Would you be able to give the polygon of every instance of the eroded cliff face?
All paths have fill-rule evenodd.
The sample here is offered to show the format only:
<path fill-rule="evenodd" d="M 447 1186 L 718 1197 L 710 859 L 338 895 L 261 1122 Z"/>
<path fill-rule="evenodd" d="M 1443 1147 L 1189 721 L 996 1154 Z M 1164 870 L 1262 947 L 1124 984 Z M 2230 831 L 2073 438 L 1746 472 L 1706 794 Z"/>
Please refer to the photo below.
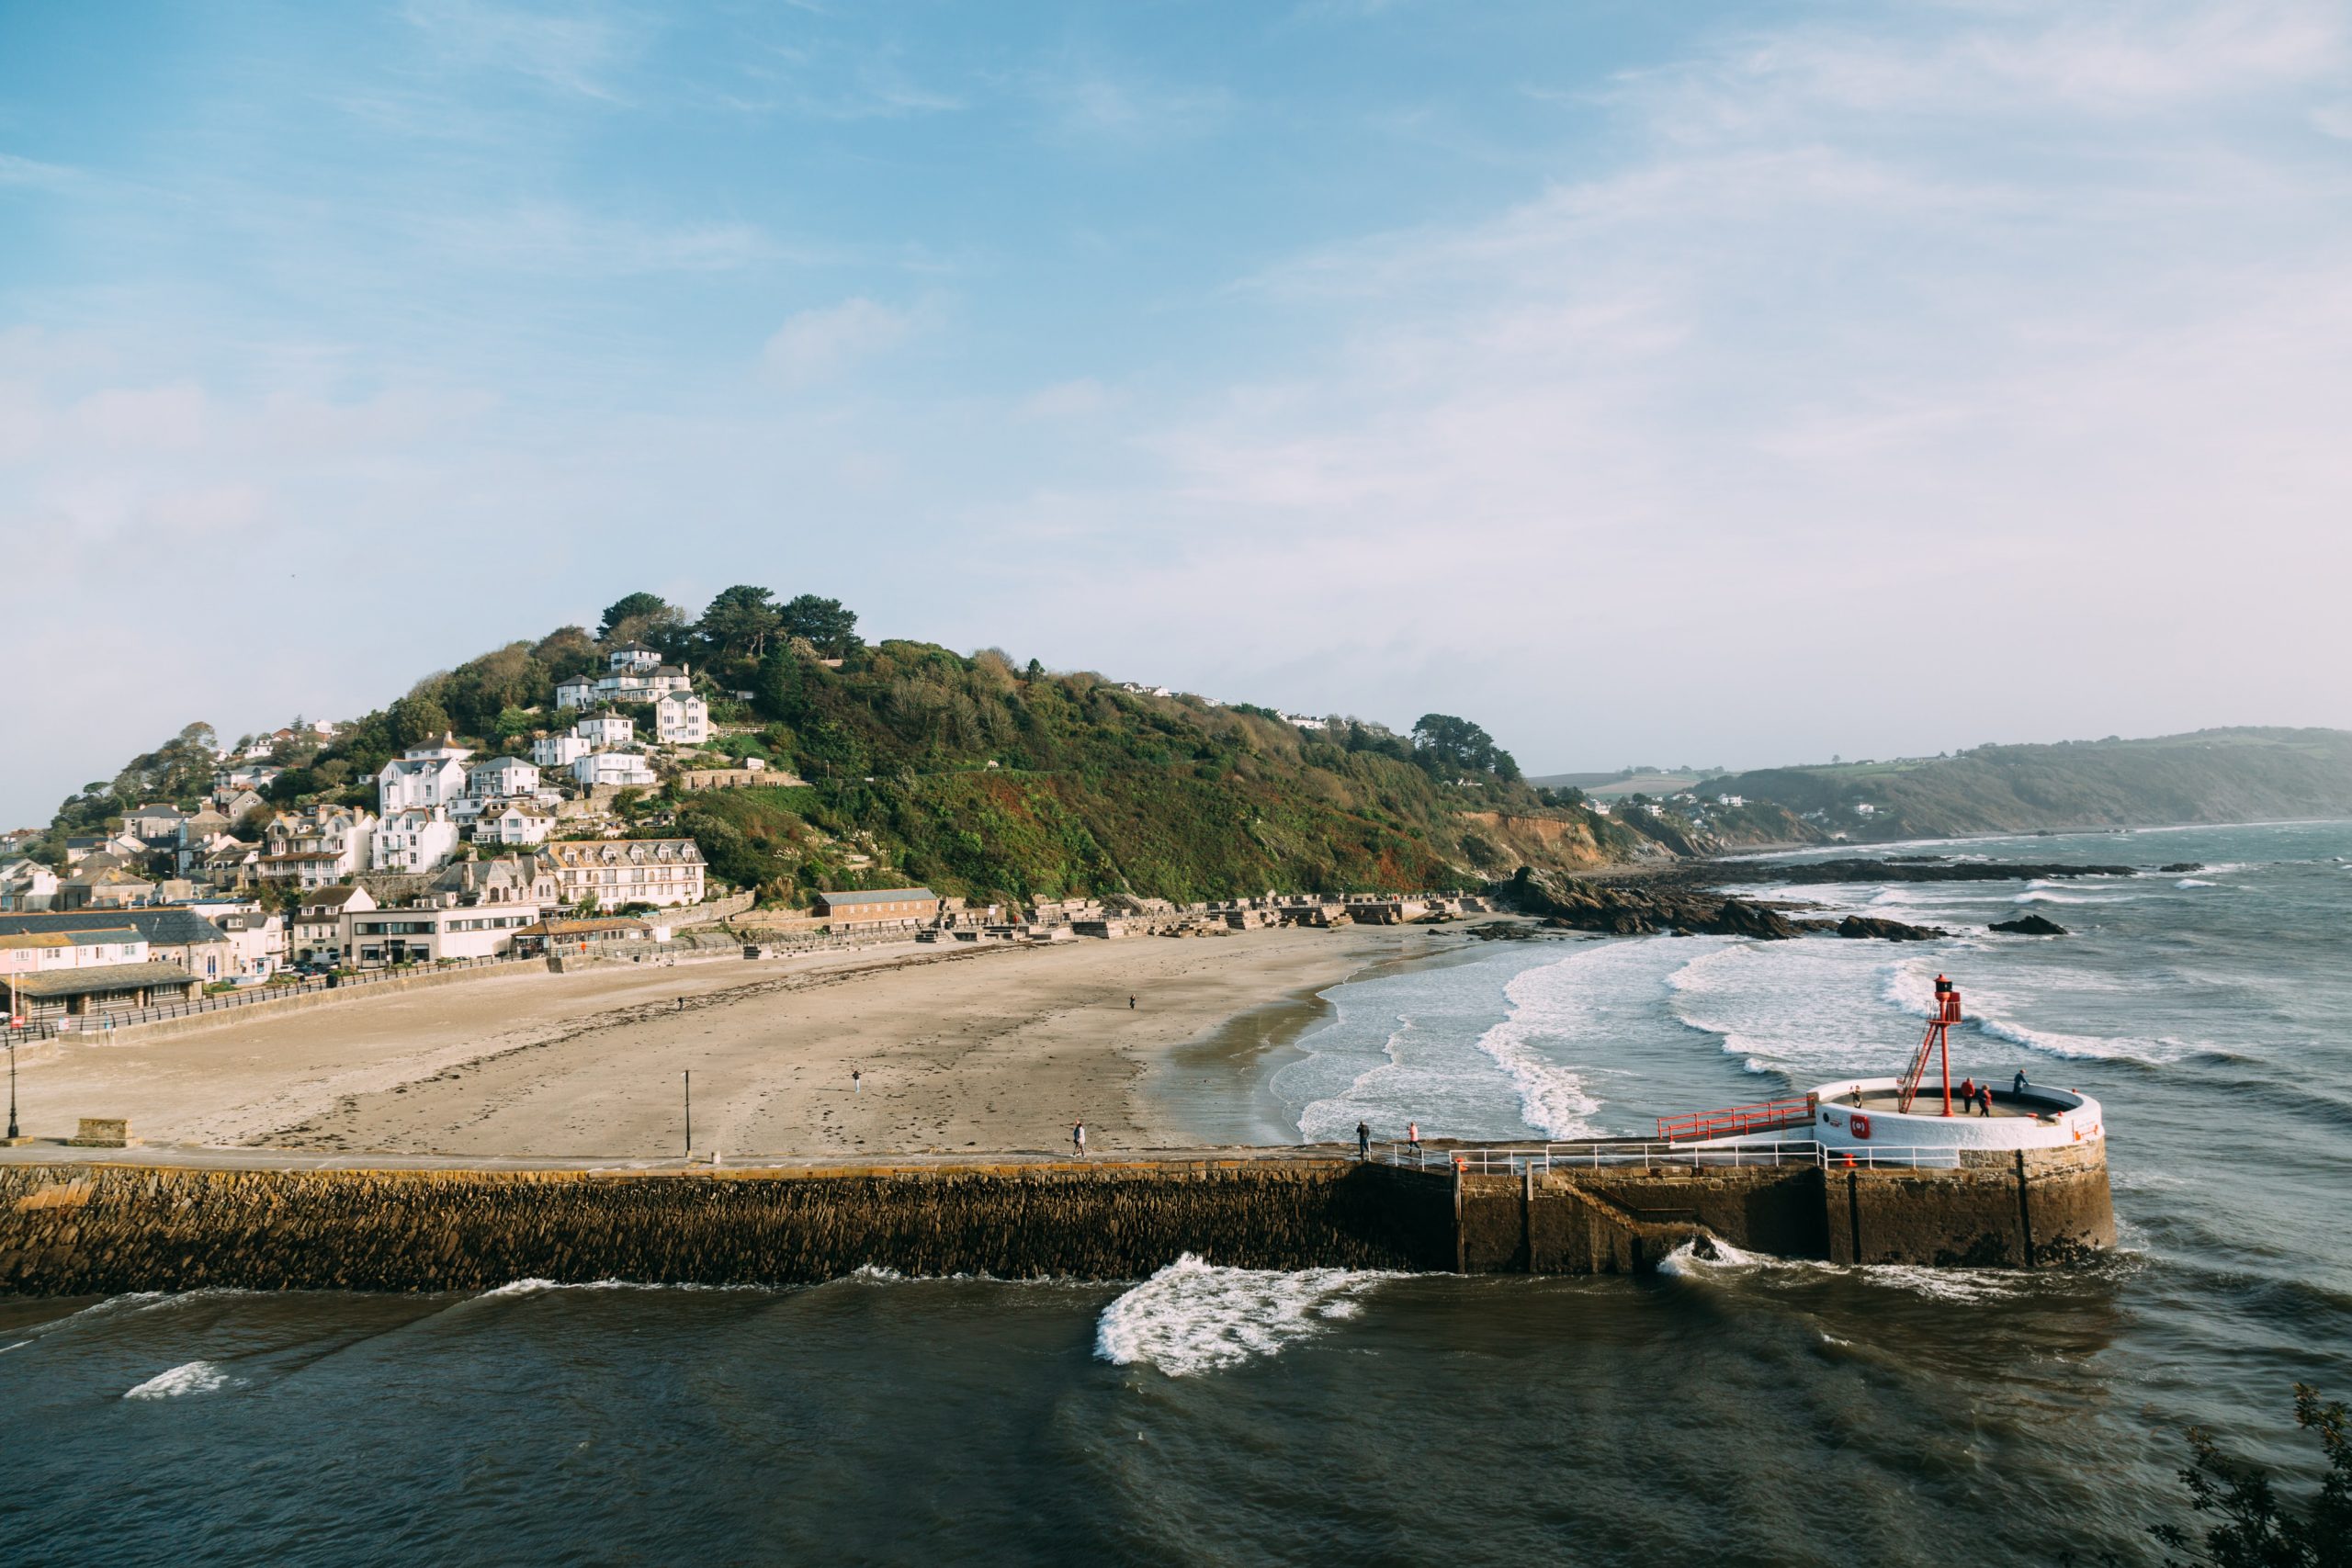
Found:
<path fill-rule="evenodd" d="M 1458 814 L 1467 835 L 1474 834 L 1501 850 L 1509 863 L 1556 870 L 1586 870 L 1621 862 L 1623 857 L 1601 847 L 1588 824 L 1555 817 L 1514 814 L 1497 811 L 1466 811 Z"/>

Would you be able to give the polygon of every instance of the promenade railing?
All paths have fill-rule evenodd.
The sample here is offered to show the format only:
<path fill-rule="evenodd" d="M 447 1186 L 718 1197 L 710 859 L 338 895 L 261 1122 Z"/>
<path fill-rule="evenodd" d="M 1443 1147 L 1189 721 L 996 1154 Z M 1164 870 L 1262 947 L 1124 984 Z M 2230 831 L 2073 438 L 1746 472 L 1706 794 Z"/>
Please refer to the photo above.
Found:
<path fill-rule="evenodd" d="M 1674 1165 L 1699 1168 L 1753 1168 L 1799 1165 L 1827 1168 L 1958 1168 L 1961 1152 L 1955 1147 L 1858 1147 L 1826 1145 L 1807 1139 L 1698 1147 L 1690 1144 L 1627 1141 L 1507 1146 L 1440 1147 L 1391 1142 L 1374 1145 L 1374 1161 L 1401 1168 L 1442 1171 L 1455 1168 L 1473 1174 L 1498 1174 Z"/>

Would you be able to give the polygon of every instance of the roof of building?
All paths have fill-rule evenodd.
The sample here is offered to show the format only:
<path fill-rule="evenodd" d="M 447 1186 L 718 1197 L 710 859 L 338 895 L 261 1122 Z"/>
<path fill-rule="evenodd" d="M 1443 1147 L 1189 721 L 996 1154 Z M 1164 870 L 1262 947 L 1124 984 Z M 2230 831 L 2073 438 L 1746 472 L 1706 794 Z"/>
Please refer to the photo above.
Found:
<path fill-rule="evenodd" d="M 54 998 L 90 995 L 147 987 L 176 986 L 184 989 L 195 981 L 182 966 L 161 961 L 91 966 L 8 976 L 2 980 L 20 997 Z"/>
<path fill-rule="evenodd" d="M 514 934 L 518 936 L 587 936 L 592 935 L 649 932 L 651 928 L 646 920 L 625 917 L 594 918 L 549 920 L 544 919 L 519 929 Z"/>
<path fill-rule="evenodd" d="M 821 892 L 813 897 L 831 907 L 837 907 L 889 902 L 906 902 L 917 900 L 935 900 L 936 895 L 925 886 L 891 889 Z"/>
<path fill-rule="evenodd" d="M 658 650 L 640 641 L 633 640 L 609 649 L 607 653 L 639 652 L 658 652 Z"/>
<path fill-rule="evenodd" d="M 18 951 L 61 949 L 74 946 L 143 941 L 134 927 L 108 927 L 105 928 L 86 928 L 65 931 L 0 934 L 0 949 Z"/>
<path fill-rule="evenodd" d="M 198 945 L 226 942 L 224 934 L 201 914 L 180 907 L 163 906 L 107 912 L 107 921 L 136 928 L 155 946 Z M 85 913 L 31 912 L 0 912 L 0 933 L 69 931 L 90 928 L 90 917 Z"/>
<path fill-rule="evenodd" d="M 321 908 L 339 907 L 362 890 L 356 884 L 340 884 L 306 890 L 301 896 L 301 906 L 305 908 Z"/>

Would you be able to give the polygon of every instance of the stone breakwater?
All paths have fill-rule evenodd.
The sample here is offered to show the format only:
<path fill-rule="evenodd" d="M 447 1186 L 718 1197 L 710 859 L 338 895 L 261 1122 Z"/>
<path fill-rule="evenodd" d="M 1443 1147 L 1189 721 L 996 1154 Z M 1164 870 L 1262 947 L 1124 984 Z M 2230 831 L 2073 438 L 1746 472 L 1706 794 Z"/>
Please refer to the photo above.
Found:
<path fill-rule="evenodd" d="M 681 1172 L 234 1169 L 65 1161 L 0 1166 L 0 1291 L 50 1296 L 200 1288 L 473 1291 L 526 1279 L 719 1284 L 815 1282 L 870 1266 L 911 1274 L 1124 1280 L 1146 1276 L 1186 1252 L 1238 1268 L 1567 1273 L 1641 1271 L 1685 1243 L 1713 1235 L 1745 1250 L 1844 1261 L 2033 1267 L 2073 1261 L 2114 1242 L 2104 1162 L 2096 1147 L 2012 1156 L 1954 1171 L 1823 1170 L 1810 1164 L 1729 1169 L 1659 1166 L 1499 1175 L 1395 1168 L 1337 1158 L 1148 1159 Z"/>

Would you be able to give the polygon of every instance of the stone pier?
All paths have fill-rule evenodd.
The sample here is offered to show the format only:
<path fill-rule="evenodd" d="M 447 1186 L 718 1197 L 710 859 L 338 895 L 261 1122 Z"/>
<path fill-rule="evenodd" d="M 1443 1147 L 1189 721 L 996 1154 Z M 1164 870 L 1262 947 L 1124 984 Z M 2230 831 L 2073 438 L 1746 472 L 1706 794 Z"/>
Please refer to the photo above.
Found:
<path fill-rule="evenodd" d="M 1811 1163 L 1726 1168 L 1667 1164 L 1496 1174 L 1363 1164 L 1329 1151 L 1237 1151 L 1057 1159 L 1035 1156 L 736 1168 L 495 1168 L 411 1161 L 392 1168 L 325 1168 L 258 1151 L 144 1151 L 138 1161 L 23 1149 L 0 1165 L 0 1292 L 52 1295 L 208 1288 L 469 1291 L 525 1279 L 718 1283 L 810 1283 L 871 1266 L 910 1274 L 1120 1280 L 1146 1276 L 1187 1252 L 1239 1268 L 1575 1274 L 1644 1271 L 1684 1243 L 1713 1236 L 1746 1251 L 1842 1262 L 2043 1267 L 2074 1261 L 2114 1243 L 2102 1145 L 2009 1153 L 1944 1170 L 1826 1169 Z"/>

